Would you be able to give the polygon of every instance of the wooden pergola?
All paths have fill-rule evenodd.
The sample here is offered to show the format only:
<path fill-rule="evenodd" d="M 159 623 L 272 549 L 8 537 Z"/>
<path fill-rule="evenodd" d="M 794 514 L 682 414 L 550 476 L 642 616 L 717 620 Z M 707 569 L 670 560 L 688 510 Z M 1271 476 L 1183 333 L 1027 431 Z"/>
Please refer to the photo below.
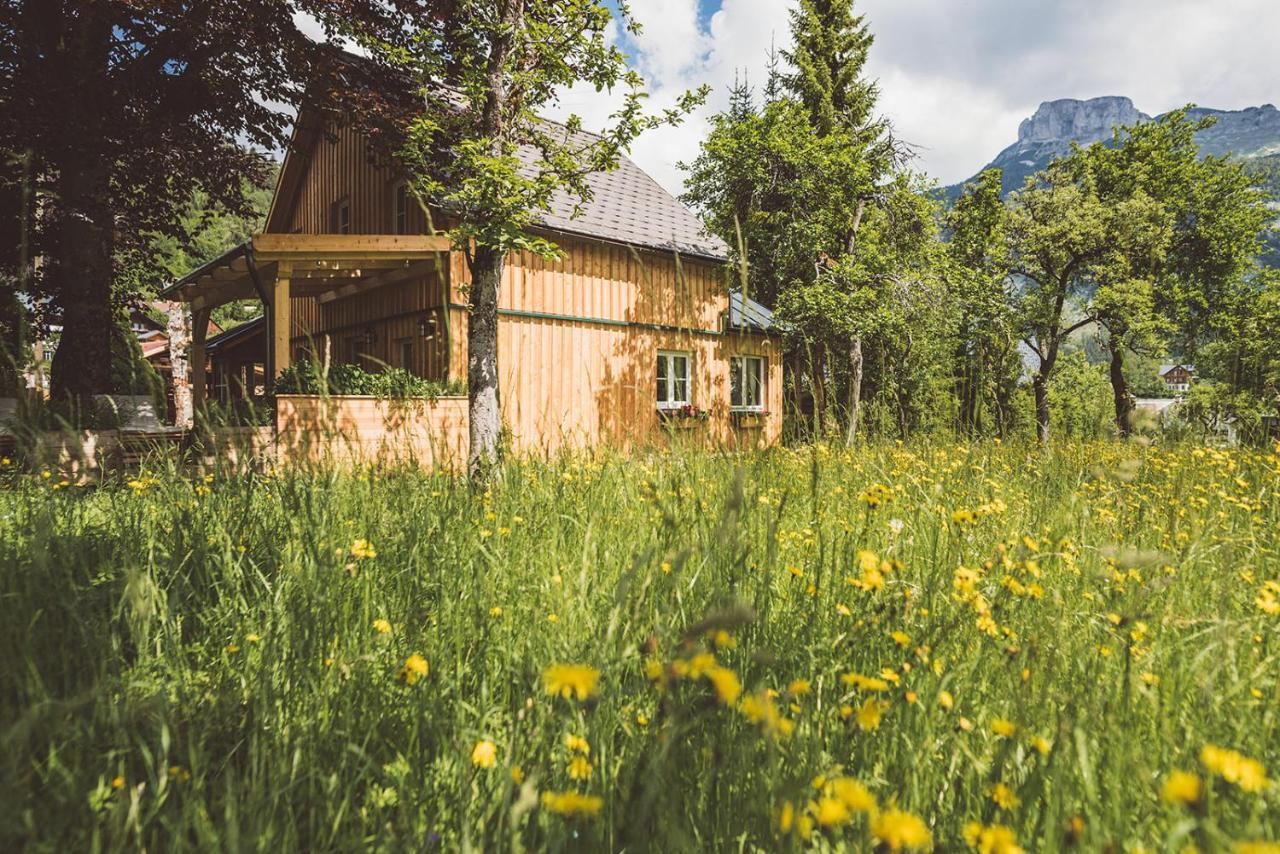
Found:
<path fill-rule="evenodd" d="M 191 361 L 191 395 L 194 406 L 203 404 L 205 397 L 205 344 L 209 317 L 212 309 L 232 301 L 258 298 L 263 304 L 268 326 L 267 370 L 273 379 L 291 364 L 291 332 L 290 301 L 291 297 L 314 297 L 322 304 L 428 274 L 451 247 L 450 238 L 438 235 L 357 235 L 261 234 L 195 270 L 165 289 L 161 296 L 177 298 L 189 304 L 192 316 Z"/>

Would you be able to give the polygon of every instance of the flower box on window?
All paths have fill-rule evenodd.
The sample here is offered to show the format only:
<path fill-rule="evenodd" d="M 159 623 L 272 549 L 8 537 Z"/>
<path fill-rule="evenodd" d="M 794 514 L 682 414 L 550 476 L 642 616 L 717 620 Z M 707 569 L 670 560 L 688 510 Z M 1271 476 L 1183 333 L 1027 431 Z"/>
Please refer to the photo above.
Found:
<path fill-rule="evenodd" d="M 705 422 L 709 417 L 709 411 L 699 409 L 689 404 L 677 407 L 659 407 L 658 412 L 659 418 L 662 423 L 675 429 L 691 429 Z"/>

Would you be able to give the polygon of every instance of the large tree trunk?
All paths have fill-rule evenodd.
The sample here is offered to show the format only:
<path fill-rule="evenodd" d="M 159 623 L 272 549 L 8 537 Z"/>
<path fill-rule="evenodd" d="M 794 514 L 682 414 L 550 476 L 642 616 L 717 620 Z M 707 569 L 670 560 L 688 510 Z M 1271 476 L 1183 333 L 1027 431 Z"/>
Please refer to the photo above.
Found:
<path fill-rule="evenodd" d="M 1109 369 L 1114 401 L 1115 421 L 1120 438 L 1129 438 L 1132 433 L 1132 417 L 1134 409 L 1134 404 L 1124 372 L 1123 357 L 1123 348 L 1119 346 L 1112 346 Z"/>
<path fill-rule="evenodd" d="M 113 220 L 110 203 L 110 160 L 94 147 L 99 145 L 107 125 L 100 109 L 104 100 L 93 95 L 107 78 L 107 62 L 110 25 L 97 4 L 87 4 L 73 19 L 60 53 L 65 90 L 51 109 L 62 110 L 63 116 L 55 125 L 68 129 L 62 139 L 53 141 L 53 159 L 56 182 L 54 254 L 49 259 L 49 280 L 62 321 L 62 333 L 51 367 L 51 389 L 53 397 L 73 399 L 87 412 L 94 395 L 110 392 L 113 255 Z"/>
<path fill-rule="evenodd" d="M 1036 373 L 1032 379 L 1035 402 L 1036 420 L 1036 431 L 1038 440 L 1043 444 L 1047 444 L 1050 436 L 1050 416 L 1047 373 L 1043 367 L 1041 371 Z"/>
<path fill-rule="evenodd" d="M 849 356 L 850 364 L 848 420 L 846 439 L 846 445 L 852 445 L 856 442 L 859 422 L 864 366 L 863 346 L 861 337 L 855 337 L 850 344 Z"/>
<path fill-rule="evenodd" d="M 505 259 L 503 251 L 477 246 L 470 261 L 471 279 L 471 310 L 468 327 L 468 366 L 469 434 L 470 445 L 468 467 L 471 478 L 475 481 L 485 480 L 499 461 L 501 422 L 499 390 L 498 386 L 497 317 L 498 292 Z"/>

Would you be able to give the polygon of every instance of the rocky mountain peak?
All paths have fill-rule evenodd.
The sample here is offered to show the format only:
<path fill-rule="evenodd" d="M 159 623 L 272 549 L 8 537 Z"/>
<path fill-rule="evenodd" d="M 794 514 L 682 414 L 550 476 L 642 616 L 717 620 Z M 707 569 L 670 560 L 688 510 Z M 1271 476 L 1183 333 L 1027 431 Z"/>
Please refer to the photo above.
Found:
<path fill-rule="evenodd" d="M 1124 125 L 1132 125 L 1151 119 L 1147 115 L 1139 111 L 1128 97 L 1116 96 L 1104 96 L 1087 100 L 1061 99 L 1042 103 L 1034 114 L 1019 125 L 1018 143 L 1030 145 L 1076 140 L 1084 145 L 1111 137 L 1113 128 Z"/>

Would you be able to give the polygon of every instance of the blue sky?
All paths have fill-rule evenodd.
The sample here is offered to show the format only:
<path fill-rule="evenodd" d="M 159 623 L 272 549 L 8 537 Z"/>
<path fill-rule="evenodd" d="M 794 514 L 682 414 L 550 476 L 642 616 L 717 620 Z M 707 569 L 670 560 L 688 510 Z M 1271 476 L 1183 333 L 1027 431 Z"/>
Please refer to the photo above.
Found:
<path fill-rule="evenodd" d="M 1138 108 L 1152 115 L 1189 102 L 1231 110 L 1280 100 L 1280 3 L 1275 0 L 938 0 L 862 0 L 858 4 L 876 36 L 868 70 L 881 84 L 881 108 L 900 136 L 920 148 L 919 167 L 946 184 L 966 178 L 1016 138 L 1018 124 L 1044 100 L 1115 95 L 1131 96 Z M 669 189 L 679 192 L 684 178 L 676 163 L 694 158 L 710 112 L 722 107 L 735 73 L 762 82 L 769 44 L 787 41 L 787 13 L 794 0 L 631 0 L 631 9 L 644 28 L 639 38 L 622 44 L 648 82 L 654 106 L 665 106 L 685 90 L 706 82 L 715 88 L 708 106 L 680 128 L 656 130 L 637 141 L 632 157 Z M 567 92 L 558 112 L 579 112 L 590 126 L 602 124 L 617 98 L 584 90 Z"/>

